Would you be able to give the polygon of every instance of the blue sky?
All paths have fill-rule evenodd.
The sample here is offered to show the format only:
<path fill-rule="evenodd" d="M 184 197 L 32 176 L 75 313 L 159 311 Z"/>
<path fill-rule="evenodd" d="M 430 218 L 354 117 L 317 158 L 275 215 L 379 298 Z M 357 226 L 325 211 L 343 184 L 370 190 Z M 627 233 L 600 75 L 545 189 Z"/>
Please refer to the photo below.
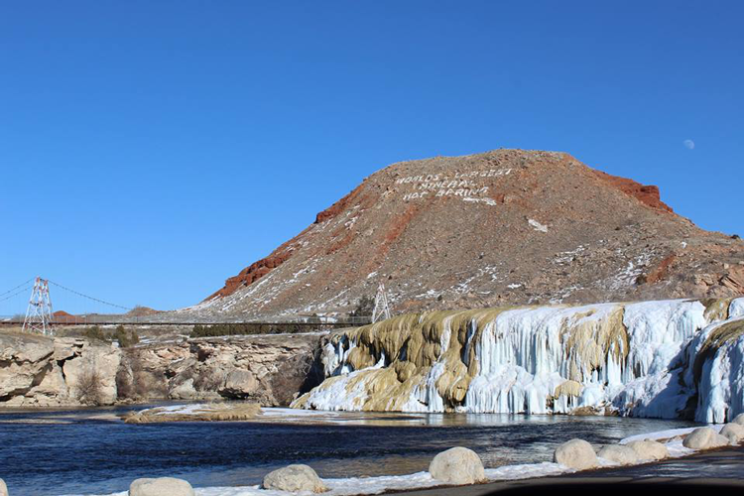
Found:
<path fill-rule="evenodd" d="M 223 281 L 308 226 L 316 215 L 376 170 L 397 161 L 440 155 L 463 155 L 502 147 L 567 151 L 592 167 L 661 187 L 663 201 L 704 228 L 744 235 L 741 183 L 744 178 L 744 2 L 414 1 L 246 1 L 10 2 L 0 0 L 0 293 L 38 274 L 70 287 L 116 303 L 170 309 L 195 303 L 220 287 Z M 55 305 L 71 312 L 107 310 L 53 289 Z M 22 310 L 27 293 L 0 303 L 0 315 Z"/>

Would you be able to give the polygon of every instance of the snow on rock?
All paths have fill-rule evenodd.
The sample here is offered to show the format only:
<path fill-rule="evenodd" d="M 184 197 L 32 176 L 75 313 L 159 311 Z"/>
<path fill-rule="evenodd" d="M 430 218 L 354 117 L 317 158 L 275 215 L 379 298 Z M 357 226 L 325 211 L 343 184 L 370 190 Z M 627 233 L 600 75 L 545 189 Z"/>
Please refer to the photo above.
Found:
<path fill-rule="evenodd" d="M 143 478 L 135 480 L 131 485 L 129 491 L 129 496 L 195 496 L 193 488 L 187 481 L 169 477 L 162 478 Z"/>
<path fill-rule="evenodd" d="M 729 317 L 731 318 L 744 317 L 744 297 L 738 298 L 733 300 L 730 305 L 729 310 Z"/>
<path fill-rule="evenodd" d="M 471 484 L 484 481 L 485 477 L 484 466 L 479 456 L 473 451 L 467 448 L 461 447 L 454 447 L 437 454 L 431 462 L 429 468 L 429 472 L 434 479 L 451 484 Z"/>
<path fill-rule="evenodd" d="M 667 447 L 662 443 L 652 440 L 645 439 L 647 440 L 630 441 L 625 445 L 635 451 L 640 460 L 660 460 L 669 457 L 669 452 Z"/>
<path fill-rule="evenodd" d="M 719 434 L 727 438 L 732 445 L 738 445 L 744 441 L 744 426 L 734 423 L 729 423 L 724 425 Z"/>
<path fill-rule="evenodd" d="M 408 314 L 333 336 L 323 351 L 323 362 L 327 378 L 321 385 L 293 402 L 293 408 L 345 411 L 460 412 L 483 413 L 617 413 L 624 416 L 668 418 L 695 416 L 698 421 L 709 423 L 726 422 L 744 411 L 744 297 L 730 301 L 667 300 L 627 304 L 613 303 L 578 306 L 567 305 Z"/>
<path fill-rule="evenodd" d="M 599 463 L 597 456 L 591 444 L 586 441 L 579 439 L 573 439 L 557 447 L 554 453 L 554 461 L 570 468 L 582 470 L 596 467 Z"/>
<path fill-rule="evenodd" d="M 690 449 L 701 450 L 727 446 L 729 444 L 729 440 L 725 436 L 721 435 L 714 430 L 708 427 L 702 427 L 694 430 L 688 435 L 685 438 L 682 445 Z"/>
<path fill-rule="evenodd" d="M 548 231 L 548 227 L 545 225 L 535 220 L 529 218 L 528 222 L 531 227 L 536 230 L 545 233 L 549 232 Z"/>
<path fill-rule="evenodd" d="M 631 447 L 623 445 L 608 445 L 601 448 L 597 454 L 600 459 L 604 459 L 620 465 L 631 465 L 639 462 L 640 458 L 635 450 Z"/>
<path fill-rule="evenodd" d="M 390 491 L 405 491 L 409 490 L 430 488 L 443 484 L 431 476 L 429 472 L 424 471 L 407 475 L 328 479 L 322 480 L 329 490 L 321 494 L 325 496 L 346 496 L 379 494 Z M 490 482 L 502 480 L 516 480 L 557 475 L 572 471 L 556 463 L 545 462 L 533 464 L 509 465 L 491 469 L 485 469 L 485 477 Z M 288 492 L 282 491 L 261 489 L 258 485 L 233 487 L 208 487 L 195 489 L 196 496 L 287 496 Z M 113 493 L 106 496 L 127 496 L 127 492 Z M 313 494 L 308 492 L 303 494 Z"/>
<path fill-rule="evenodd" d="M 695 427 L 686 428 L 671 429 L 649 433 L 640 434 L 627 437 L 623 439 L 618 443 L 622 445 L 637 441 L 663 441 L 676 438 L 682 438 L 694 431 Z M 715 426 L 713 426 L 714 430 Z"/>
<path fill-rule="evenodd" d="M 273 471 L 266 475 L 263 480 L 261 488 L 267 489 L 291 492 L 301 492 L 320 493 L 328 490 L 313 468 L 307 465 L 301 464 L 294 464 Z"/>

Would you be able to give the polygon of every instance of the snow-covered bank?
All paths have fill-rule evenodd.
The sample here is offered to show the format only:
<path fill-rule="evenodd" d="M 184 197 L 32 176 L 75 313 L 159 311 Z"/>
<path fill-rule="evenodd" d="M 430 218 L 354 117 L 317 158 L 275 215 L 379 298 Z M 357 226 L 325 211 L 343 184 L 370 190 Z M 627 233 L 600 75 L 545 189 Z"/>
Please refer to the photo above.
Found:
<path fill-rule="evenodd" d="M 428 472 L 423 471 L 407 475 L 354 478 L 324 479 L 323 482 L 330 490 L 321 494 L 329 496 L 343 496 L 379 494 L 388 491 L 432 488 L 443 483 L 432 478 Z M 489 481 L 508 480 L 516 480 L 554 475 L 571 471 L 555 463 L 541 463 L 537 464 L 514 465 L 484 470 Z M 258 484 L 253 486 L 196 488 L 195 492 L 197 496 L 286 496 L 291 493 L 306 496 L 314 494 L 310 492 L 290 493 L 279 491 L 260 489 Z M 104 496 L 128 496 L 125 491 Z"/>
<path fill-rule="evenodd" d="M 330 496 L 343 496 L 379 494 L 388 491 L 422 489 L 443 485 L 440 481 L 434 480 L 428 472 L 423 471 L 414 474 L 398 476 L 389 476 L 362 478 L 323 479 L 330 490 L 322 494 Z M 517 480 L 554 475 L 568 472 L 570 470 L 553 463 L 514 465 L 485 470 L 486 477 L 491 482 L 501 480 Z M 239 488 L 213 488 L 195 489 L 197 496 L 287 496 L 287 492 L 262 490 L 255 486 Z"/>
<path fill-rule="evenodd" d="M 201 403 L 181 405 L 171 405 L 131 412 L 123 417 L 124 421 L 129 424 L 143 424 L 173 422 L 214 421 L 245 421 L 250 420 L 261 414 L 261 409 L 258 404 L 245 402 L 227 402 L 225 403 Z"/>
<path fill-rule="evenodd" d="M 324 349 L 323 361 L 327 379 L 322 384 L 293 403 L 293 407 L 319 410 L 427 412 L 459 411 L 477 413 L 589 413 L 656 418 L 679 418 L 694 415 L 696 421 L 721 423 L 744 411 L 744 298 L 729 300 L 668 300 L 627 304 L 613 303 L 579 306 L 555 306 L 409 314 L 334 336 Z"/>
<path fill-rule="evenodd" d="M 644 434 L 640 434 L 627 437 L 621 440 L 618 444 L 627 444 L 631 442 L 647 440 L 660 441 L 670 441 L 677 438 L 683 438 L 699 427 L 689 427 L 687 428 L 671 429 Z M 723 428 L 723 425 L 708 425 L 708 427 L 718 432 Z"/>
<path fill-rule="evenodd" d="M 697 451 L 683 446 L 683 438 L 693 432 L 697 427 L 674 429 L 632 436 L 622 439 L 619 444 L 624 445 L 636 441 L 641 441 L 648 440 L 662 442 L 667 448 L 670 458 L 678 458 L 694 454 Z M 708 425 L 718 433 L 724 425 Z"/>

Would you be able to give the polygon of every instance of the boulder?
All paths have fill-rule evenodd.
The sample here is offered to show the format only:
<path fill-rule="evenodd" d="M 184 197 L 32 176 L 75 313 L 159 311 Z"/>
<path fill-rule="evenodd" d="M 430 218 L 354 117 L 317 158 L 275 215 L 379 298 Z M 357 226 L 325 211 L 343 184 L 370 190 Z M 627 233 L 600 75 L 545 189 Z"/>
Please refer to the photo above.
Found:
<path fill-rule="evenodd" d="M 239 369 L 232 369 L 226 376 L 224 384 L 218 391 L 221 396 L 233 399 L 247 399 L 259 391 L 259 384 L 254 375 L 250 371 Z"/>
<path fill-rule="evenodd" d="M 732 445 L 738 445 L 744 441 L 744 426 L 739 424 L 734 423 L 730 423 L 725 425 L 720 432 L 720 436 L 721 435 L 727 438 Z"/>
<path fill-rule="evenodd" d="M 573 439 L 559 446 L 554 453 L 554 462 L 558 463 L 577 470 L 584 470 L 598 466 L 598 460 L 595 452 L 590 443 L 580 439 Z"/>
<path fill-rule="evenodd" d="M 651 440 L 644 440 L 640 441 L 635 441 L 631 442 L 626 445 L 635 451 L 639 458 L 643 460 L 660 460 L 668 457 L 669 453 L 667 447 L 663 444 L 659 442 Z"/>
<path fill-rule="evenodd" d="M 458 485 L 475 483 L 485 480 L 484 468 L 480 457 L 473 451 L 467 448 L 461 447 L 454 447 L 436 455 L 430 464 L 429 471 L 432 477 L 439 481 Z"/>
<path fill-rule="evenodd" d="M 730 422 L 732 423 L 744 426 L 744 413 L 742 413 L 738 415 Z"/>
<path fill-rule="evenodd" d="M 0 496 L 8 496 L 8 490 L 6 485 L 3 479 L 0 479 Z"/>
<path fill-rule="evenodd" d="M 264 477 L 261 488 L 265 489 L 278 490 L 291 492 L 308 491 L 319 493 L 324 492 L 328 490 L 323 483 L 315 471 L 310 466 L 299 464 L 294 464 L 271 472 Z"/>
<path fill-rule="evenodd" d="M 640 460 L 638 453 L 632 448 L 626 445 L 609 445 L 603 447 L 597 454 L 598 457 L 623 465 L 630 465 L 638 463 Z"/>
<path fill-rule="evenodd" d="M 194 382 L 193 378 L 189 378 L 182 383 L 177 385 L 176 385 L 170 389 L 169 393 L 169 397 L 175 399 L 192 400 L 197 398 L 198 394 L 194 386 Z"/>
<path fill-rule="evenodd" d="M 166 477 L 161 478 L 141 478 L 136 480 L 131 483 L 129 491 L 129 496 L 196 496 L 191 484 L 186 481 L 181 479 Z"/>
<path fill-rule="evenodd" d="M 721 447 L 729 445 L 729 439 L 719 434 L 713 429 L 706 427 L 702 427 L 696 429 L 686 436 L 683 442 L 683 445 L 688 448 L 698 450 L 703 450 Z"/>

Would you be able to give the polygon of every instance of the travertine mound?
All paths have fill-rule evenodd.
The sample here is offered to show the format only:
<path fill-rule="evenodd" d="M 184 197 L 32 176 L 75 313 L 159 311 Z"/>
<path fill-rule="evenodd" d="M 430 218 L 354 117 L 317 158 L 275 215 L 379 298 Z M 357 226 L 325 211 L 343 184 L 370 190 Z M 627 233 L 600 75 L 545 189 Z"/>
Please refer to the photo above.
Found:
<path fill-rule="evenodd" d="M 599 464 L 596 453 L 590 443 L 580 439 L 573 439 L 557 447 L 554 453 L 554 462 L 559 463 L 570 468 L 578 470 L 583 470 L 596 467 Z"/>
<path fill-rule="evenodd" d="M 203 303 L 183 311 L 204 315 L 227 314 L 274 319 L 312 314 L 345 315 L 363 295 L 373 296 L 380 280 L 386 283 L 394 313 L 450 308 L 492 307 L 516 304 L 579 303 L 602 301 L 626 301 L 685 297 L 722 298 L 744 293 L 744 242 L 723 234 L 703 231 L 661 202 L 658 189 L 594 170 L 565 153 L 503 149 L 464 157 L 439 157 L 393 164 L 371 175 L 345 197 L 320 214 L 308 228 L 264 258 L 247 267 Z"/>
<path fill-rule="evenodd" d="M 327 491 L 327 489 L 313 468 L 306 465 L 300 464 L 294 464 L 271 472 L 264 477 L 262 484 L 263 489 L 277 490 L 291 492 L 308 491 L 318 493 Z"/>
<path fill-rule="evenodd" d="M 723 447 L 729 445 L 729 440 L 712 429 L 707 427 L 702 427 L 695 430 L 683 439 L 683 446 L 691 449 L 702 450 Z"/>
<path fill-rule="evenodd" d="M 741 409 L 737 402 L 744 390 L 744 364 L 740 358 L 744 345 L 744 298 L 717 300 L 672 300 L 625 303 L 499 308 L 405 314 L 362 327 L 333 333 L 324 345 L 321 357 L 325 378 L 322 384 L 293 402 L 292 407 L 325 410 L 425 412 L 459 411 L 472 413 L 589 414 L 661 418 L 694 418 L 700 422 L 721 423 Z"/>
<path fill-rule="evenodd" d="M 471 484 L 485 480 L 485 474 L 483 465 L 479 456 L 473 451 L 467 448 L 461 447 L 454 447 L 436 455 L 430 464 L 429 471 L 432 477 L 439 481 L 458 485 Z"/>
<path fill-rule="evenodd" d="M 135 480 L 130 486 L 129 492 L 129 496 L 195 496 L 195 493 L 191 485 L 187 481 L 179 479 L 167 477 L 161 478 L 143 478 Z"/>

